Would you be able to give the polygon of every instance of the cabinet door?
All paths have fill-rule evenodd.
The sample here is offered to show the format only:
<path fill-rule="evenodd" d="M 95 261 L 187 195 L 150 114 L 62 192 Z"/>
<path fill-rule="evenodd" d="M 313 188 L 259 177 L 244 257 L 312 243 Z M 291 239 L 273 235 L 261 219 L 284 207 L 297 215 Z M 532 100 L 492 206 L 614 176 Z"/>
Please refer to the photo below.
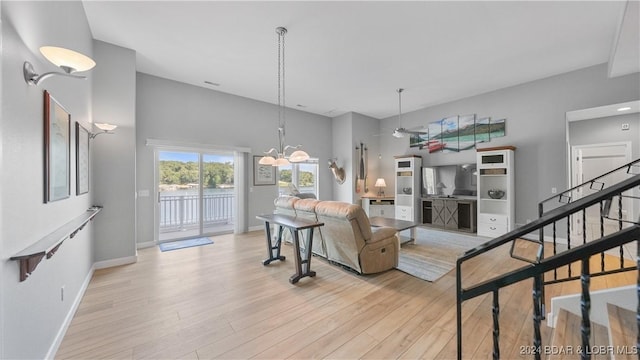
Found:
<path fill-rule="evenodd" d="M 458 202 L 454 200 L 445 201 L 444 211 L 445 221 L 445 228 L 452 229 L 458 229 Z"/>
<path fill-rule="evenodd" d="M 432 201 L 427 200 L 423 200 L 422 203 L 422 223 L 428 224 L 432 224 L 433 213 L 432 208 Z"/>
<path fill-rule="evenodd" d="M 432 221 L 433 225 L 440 226 L 444 227 L 445 223 L 445 207 L 444 200 L 436 199 L 432 201 Z"/>

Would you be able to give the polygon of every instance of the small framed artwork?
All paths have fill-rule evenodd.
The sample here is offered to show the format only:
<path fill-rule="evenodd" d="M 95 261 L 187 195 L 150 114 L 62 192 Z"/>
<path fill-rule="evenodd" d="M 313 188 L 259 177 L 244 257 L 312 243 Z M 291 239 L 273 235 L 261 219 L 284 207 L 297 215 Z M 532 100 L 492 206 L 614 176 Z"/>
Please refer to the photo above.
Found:
<path fill-rule="evenodd" d="M 76 123 L 76 191 L 76 195 L 84 194 L 89 192 L 89 140 L 90 136 L 89 131 L 77 122 Z"/>
<path fill-rule="evenodd" d="M 276 167 L 269 165 L 263 165 L 259 164 L 259 160 L 263 157 L 261 156 L 254 156 L 254 186 L 269 185 L 276 185 Z"/>
<path fill-rule="evenodd" d="M 44 182 L 44 199 L 45 203 L 64 199 L 70 197 L 70 114 L 52 97 L 48 91 L 44 91 Z"/>

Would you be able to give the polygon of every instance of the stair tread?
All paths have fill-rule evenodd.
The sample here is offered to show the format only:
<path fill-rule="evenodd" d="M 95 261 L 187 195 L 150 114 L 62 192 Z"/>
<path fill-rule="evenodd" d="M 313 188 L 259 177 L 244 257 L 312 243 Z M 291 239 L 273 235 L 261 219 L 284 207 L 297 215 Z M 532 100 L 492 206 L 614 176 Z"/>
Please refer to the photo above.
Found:
<path fill-rule="evenodd" d="M 555 328 L 553 333 L 552 346 L 552 351 L 549 355 L 549 359 L 557 360 L 570 359 L 578 359 L 581 357 L 577 350 L 582 348 L 581 331 L 581 317 L 570 312 L 562 308 L 559 313 Z M 590 346 L 609 346 L 609 341 L 607 327 L 591 322 Z M 606 354 L 592 354 L 592 359 L 610 359 L 610 356 Z"/>
<path fill-rule="evenodd" d="M 614 348 L 621 349 L 630 349 L 634 347 L 636 343 L 636 333 L 637 329 L 636 318 L 636 313 L 630 310 L 608 303 L 607 308 L 609 318 L 611 335 L 611 344 Z M 637 356 L 623 351 L 616 351 L 616 360 L 637 358 Z"/>

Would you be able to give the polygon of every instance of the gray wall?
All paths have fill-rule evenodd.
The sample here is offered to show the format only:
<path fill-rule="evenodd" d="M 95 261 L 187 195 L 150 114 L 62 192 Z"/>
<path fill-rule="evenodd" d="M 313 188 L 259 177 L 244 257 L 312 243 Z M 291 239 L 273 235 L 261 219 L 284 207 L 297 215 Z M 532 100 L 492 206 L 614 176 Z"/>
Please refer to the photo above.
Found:
<path fill-rule="evenodd" d="M 44 260 L 25 282 L 19 282 L 18 263 L 7 259 L 34 243 L 60 226 L 86 211 L 91 205 L 90 194 L 75 196 L 75 128 L 74 121 L 91 122 L 91 99 L 92 75 L 89 71 L 87 81 L 60 77 L 48 78 L 37 87 L 25 84 L 22 74 L 23 61 L 29 60 L 40 73 L 54 70 L 54 66 L 41 56 L 38 49 L 44 45 L 64 46 L 92 56 L 92 39 L 81 2 L 24 2 L 2 1 L 2 101 L 0 122 L 2 165 L 0 184 L 2 204 L 0 256 L 2 260 L 0 275 L 0 296 L 1 358 L 11 359 L 18 358 L 40 359 L 46 357 L 64 321 L 90 272 L 93 263 L 92 230 L 94 224 L 101 221 L 99 216 L 72 239 L 67 239 L 52 259 Z M 71 114 L 71 194 L 68 199 L 43 204 L 43 92 L 46 88 Z M 61 286 L 65 286 L 65 299 L 61 301 Z"/>
<path fill-rule="evenodd" d="M 583 145 L 604 143 L 617 142 L 632 142 L 632 158 L 636 159 L 640 158 L 640 113 L 628 114 L 587 120 L 575 121 L 569 123 L 569 139 L 570 145 Z M 629 130 L 621 130 L 622 123 L 628 123 L 630 126 Z"/>
<path fill-rule="evenodd" d="M 1 284 L 3 283 L 4 275 L 4 266 L 0 266 L 0 291 L 0 316 L 0 358 L 3 358 L 4 348 L 3 342 L 4 334 L 4 323 L 2 319 L 4 319 L 4 292 Z M 2 150 L 3 146 L 3 112 L 3 89 L 4 87 L 0 80 L 0 169 L 3 169 L 3 154 Z M 2 66 L 4 54 L 3 33 L 2 0 L 0 0 L 0 71 L 4 71 Z M 3 219 L 3 193 L 0 189 L 0 229 L 2 229 Z M 0 230 L 0 257 L 4 262 L 5 256 L 3 249 L 3 232 Z M 1 190 L 2 180 L 0 176 L 0 188 Z"/>
<path fill-rule="evenodd" d="M 331 178 L 332 190 L 331 200 L 351 202 L 353 197 L 355 182 L 355 169 L 357 162 L 354 157 L 355 152 L 353 148 L 352 135 L 352 113 L 347 113 L 332 119 L 332 141 L 333 145 L 331 158 L 337 158 L 337 165 L 344 168 L 345 172 L 345 182 L 342 184 L 338 184 Z"/>
<path fill-rule="evenodd" d="M 135 111 L 136 105 L 136 55 L 134 51 L 99 41 L 94 41 L 94 52 L 95 60 L 99 64 L 94 71 L 93 100 L 93 119 L 99 123 L 103 122 L 118 125 L 115 134 L 101 134 L 90 142 L 93 148 L 92 189 L 91 193 L 94 204 L 105 206 L 100 214 L 101 220 L 95 224 L 95 260 L 101 268 L 100 262 L 109 261 L 103 265 L 112 265 L 126 263 L 135 261 L 136 249 L 135 173 L 136 129 Z"/>
<path fill-rule="evenodd" d="M 551 188 L 567 189 L 566 138 L 565 112 L 640 99 L 639 73 L 608 79 L 606 63 L 584 69 L 499 90 L 484 94 L 403 114 L 403 125 L 409 127 L 426 125 L 430 122 L 452 115 L 474 114 L 496 118 L 506 118 L 506 136 L 492 141 L 482 147 L 509 145 L 518 147 L 515 153 L 516 183 L 516 224 L 523 224 L 528 219 L 537 218 L 537 202 L 551 195 Z M 427 150 L 409 149 L 407 138 L 399 140 L 385 135 L 381 140 L 381 150 L 383 154 L 415 154 L 423 156 L 423 166 L 459 164 L 475 162 L 475 151 L 470 150 L 457 153 L 428 154 Z M 383 174 L 393 175 L 393 162 L 389 160 L 383 163 Z M 381 121 L 381 127 L 392 128 L 398 121 L 392 117 Z"/>
<path fill-rule="evenodd" d="M 153 241 L 154 231 L 154 150 L 146 145 L 146 139 L 172 140 L 177 142 L 203 144 L 233 147 L 247 147 L 252 149 L 252 155 L 261 155 L 265 151 L 277 145 L 278 106 L 271 104 L 160 78 L 138 72 L 137 79 L 136 135 L 137 151 L 137 191 L 149 190 L 152 196 L 138 198 L 138 244 Z M 301 143 L 310 156 L 319 158 L 319 173 L 320 180 L 319 198 L 331 199 L 332 188 L 323 186 L 333 180 L 326 163 L 331 154 L 331 118 L 324 117 L 287 108 L 286 142 L 293 145 Z M 255 215 L 273 211 L 273 201 L 277 194 L 277 186 L 253 186 L 253 181 L 248 181 L 248 227 L 261 226 Z M 252 164 L 246 178 L 253 179 Z"/>
<path fill-rule="evenodd" d="M 346 179 L 343 184 L 338 184 L 333 180 L 333 200 L 359 204 L 362 195 L 372 196 L 376 194 L 377 190 L 374 185 L 379 173 L 380 156 L 379 141 L 378 137 L 380 128 L 378 119 L 372 118 L 358 113 L 350 112 L 332 119 L 333 157 L 338 158 L 337 164 L 345 169 Z M 356 192 L 357 168 L 359 164 L 359 153 L 356 149 L 362 142 L 367 150 L 366 157 L 368 161 L 367 168 L 367 185 L 369 192 L 364 192 L 364 182 L 360 181 L 360 193 Z"/>
<path fill-rule="evenodd" d="M 380 123 L 378 119 L 373 118 L 357 113 L 352 113 L 353 128 L 352 135 L 352 148 L 353 154 L 357 154 L 354 148 L 362 142 L 367 150 L 365 154 L 367 159 L 367 179 L 366 184 L 369 192 L 365 191 L 364 184 L 361 184 L 361 193 L 354 193 L 351 202 L 358 204 L 360 203 L 360 198 L 365 195 L 370 196 L 376 196 L 377 190 L 374 186 L 376 180 L 379 174 L 379 166 L 381 162 L 381 157 L 378 137 L 380 130 Z M 386 190 L 388 195 L 393 195 L 392 187 L 387 183 L 388 187 Z M 358 162 L 356 157 L 353 161 L 357 167 Z M 386 182 L 392 179 L 385 179 Z"/>
<path fill-rule="evenodd" d="M 617 142 L 632 142 L 632 160 L 640 159 L 640 113 L 629 114 L 571 122 L 569 124 L 569 142 L 570 146 L 608 143 Z M 640 213 L 640 202 L 633 200 L 633 213 L 636 220 Z M 622 123 L 626 123 L 630 125 L 629 130 L 621 130 Z M 634 196 L 640 196 L 640 191 L 636 188 Z M 604 171 L 610 169 L 602 169 Z"/>

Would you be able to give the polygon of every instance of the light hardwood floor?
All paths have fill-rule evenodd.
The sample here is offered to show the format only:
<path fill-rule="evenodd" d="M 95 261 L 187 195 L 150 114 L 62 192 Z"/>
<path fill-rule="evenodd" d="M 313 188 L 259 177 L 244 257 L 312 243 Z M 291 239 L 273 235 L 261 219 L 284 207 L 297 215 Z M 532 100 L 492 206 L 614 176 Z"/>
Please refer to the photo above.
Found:
<path fill-rule="evenodd" d="M 360 276 L 313 257 L 311 268 L 317 272 L 316 278 L 304 278 L 295 286 L 287 281 L 293 270 L 292 246 L 282 246 L 288 260 L 263 266 L 260 261 L 267 256 L 264 233 L 260 231 L 241 235 L 228 235 L 212 238 L 215 244 L 161 253 L 156 247 L 139 250 L 137 264 L 96 271 L 56 356 L 60 359 L 135 358 L 171 359 L 320 358 L 345 359 L 362 358 L 385 359 L 452 359 L 456 357 L 455 270 L 432 284 L 395 270 L 369 276 Z M 521 348 L 530 344 L 532 339 L 531 280 L 501 290 L 501 354 L 503 358 L 519 358 Z M 492 350 L 491 321 L 491 297 L 483 296 L 463 304 L 463 358 L 490 358 Z M 474 259 L 463 267 L 465 285 L 500 274 L 522 264 L 507 257 L 507 248 L 500 248 L 494 253 Z M 591 289 L 636 284 L 636 271 L 593 280 Z M 579 291 L 579 285 L 574 282 L 547 287 L 547 297 Z M 544 340 L 548 343 L 551 331 L 543 325 Z M 530 242 L 522 242 L 525 251 Z"/>

